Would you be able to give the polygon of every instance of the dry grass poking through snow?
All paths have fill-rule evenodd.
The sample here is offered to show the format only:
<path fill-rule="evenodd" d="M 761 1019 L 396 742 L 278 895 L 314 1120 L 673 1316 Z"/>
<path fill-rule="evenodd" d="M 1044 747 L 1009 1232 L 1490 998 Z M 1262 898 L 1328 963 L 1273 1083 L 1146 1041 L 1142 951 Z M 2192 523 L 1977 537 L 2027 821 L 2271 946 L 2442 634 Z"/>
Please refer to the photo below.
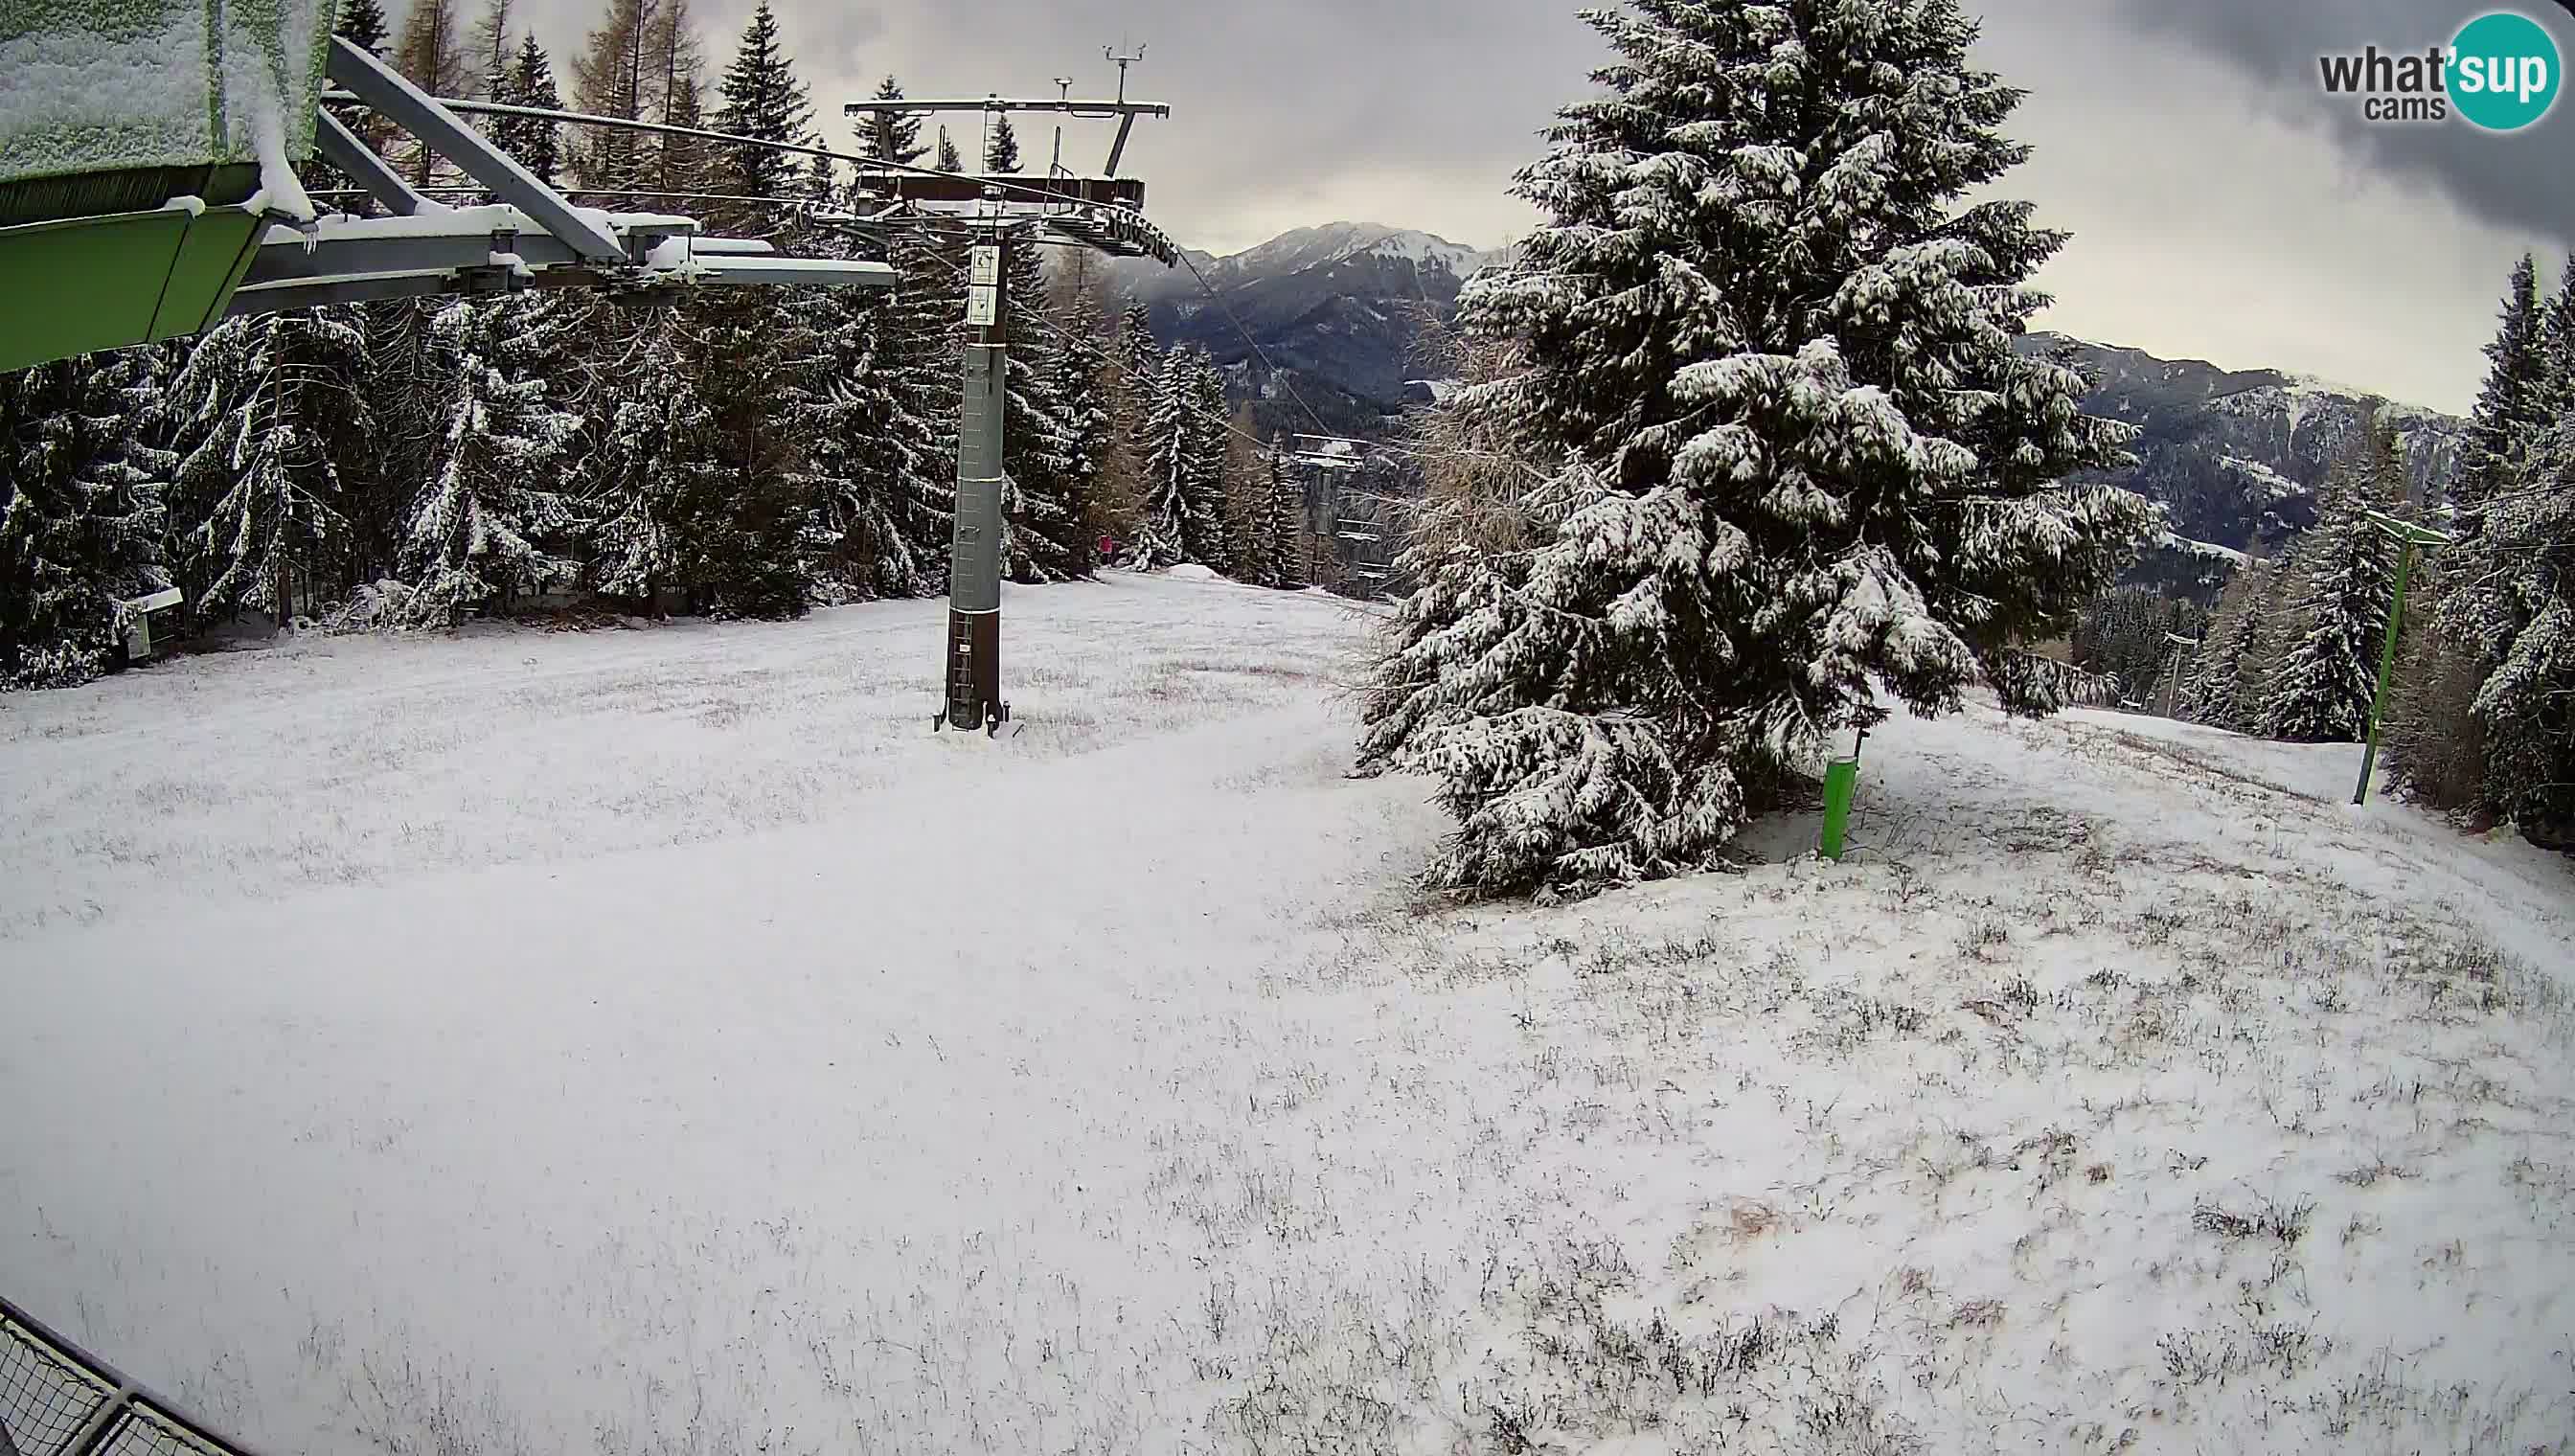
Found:
<path fill-rule="evenodd" d="M 2566 1452 L 2575 1422 L 2575 1020 L 2564 865 L 2458 840 L 2395 807 L 2354 814 L 2306 781 L 2345 761 L 2078 717 L 2053 725 L 1897 722 L 1869 742 L 1854 864 L 1803 857 L 1810 818 L 1755 833 L 1767 863 L 1549 909 L 1434 909 L 1405 886 L 1441 826 L 1416 783 L 1344 781 L 1348 728 L 1321 702 L 1354 627 L 1334 605 L 1215 586 L 1126 582 L 1013 601 L 1029 736 L 1013 747 L 930 739 L 918 715 L 936 604 L 846 610 L 802 626 L 372 646 L 189 669 L 0 711 L 0 775 L 41 809 L 0 838 L 0 975 L 14 1030 L 0 1048 L 0 1285 L 113 1358 L 268 1448 L 473 1453 L 1336 1453 Z"/>
<path fill-rule="evenodd" d="M 1315 973 L 1370 988 L 1377 1023 L 1429 990 L 1459 1019 L 1511 1027 L 1518 1051 L 1478 1112 L 1496 1165 L 1542 1170 L 1552 1188 L 1497 1211 L 1501 1230 L 1544 1226 L 1550 1201 L 1576 1204 L 1597 1233 L 1502 1243 L 1478 1290 L 1471 1358 L 1435 1385 L 1375 1373 L 1370 1399 L 1440 1408 L 1441 1449 L 1484 1451 L 2563 1451 L 2575 1448 L 2575 999 L 2562 975 L 2498 947 L 2471 906 L 2392 902 L 2356 889 L 2330 854 L 2303 865 L 2209 831 L 2208 814 L 2238 808 L 2242 775 L 2132 772 L 2133 745 L 2085 739 L 2087 728 L 1904 725 L 1877 769 L 1876 824 L 1916 828 L 1901 857 L 1837 868 L 1809 859 L 1610 896 L 1570 910 L 1439 916 L 1383 933 L 1411 953 L 1388 963 L 1353 955 Z M 2292 837 L 2367 839 L 2361 882 L 2393 851 L 2335 808 L 2256 782 L 2257 807 Z M 1235 1417 L 1348 1404 L 1350 1373 L 1262 1370 L 1270 1396 Z M 2017 740 L 2043 758 L 2016 771 L 1993 746 Z M 2512 925 L 2526 938 L 2562 936 L 2563 916 Z M 1263 1450 L 1381 1449 L 1292 1439 Z"/>

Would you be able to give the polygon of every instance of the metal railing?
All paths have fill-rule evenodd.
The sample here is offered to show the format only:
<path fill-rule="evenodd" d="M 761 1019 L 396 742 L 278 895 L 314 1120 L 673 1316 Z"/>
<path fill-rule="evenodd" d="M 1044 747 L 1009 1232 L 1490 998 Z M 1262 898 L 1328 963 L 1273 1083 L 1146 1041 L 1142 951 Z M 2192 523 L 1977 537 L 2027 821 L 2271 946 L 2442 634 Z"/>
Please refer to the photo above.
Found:
<path fill-rule="evenodd" d="M 252 1456 L 248 1452 L 81 1349 L 5 1299 L 0 1299 L 0 1456 Z"/>

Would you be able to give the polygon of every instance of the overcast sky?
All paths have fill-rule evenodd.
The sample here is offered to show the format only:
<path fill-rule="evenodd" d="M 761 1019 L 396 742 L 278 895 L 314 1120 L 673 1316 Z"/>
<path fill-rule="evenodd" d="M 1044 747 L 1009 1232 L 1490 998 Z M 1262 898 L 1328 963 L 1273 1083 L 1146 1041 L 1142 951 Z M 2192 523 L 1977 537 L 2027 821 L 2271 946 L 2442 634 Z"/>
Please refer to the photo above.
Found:
<path fill-rule="evenodd" d="M 2299 370 L 2435 407 L 2463 411 L 2474 396 L 2506 269 L 2527 248 L 2552 272 L 2575 239 L 2575 100 L 2523 135 L 2499 138 L 2465 126 L 2373 128 L 2317 86 L 2319 51 L 2425 50 L 2488 6 L 2445 0 L 1967 0 L 1986 22 L 1978 60 L 2032 94 L 2013 126 L 2038 152 L 2009 186 L 2075 239 L 2040 278 L 2059 300 L 2044 323 L 2088 338 L 2228 365 Z M 1566 0 L 775 0 L 793 51 L 836 137 L 849 136 L 837 109 L 891 70 L 914 96 L 1056 95 L 1055 76 L 1074 77 L 1077 95 L 1115 89 L 1105 45 L 1147 43 L 1130 94 L 1174 105 L 1172 119 L 1140 121 L 1128 169 L 1149 179 L 1149 213 L 1183 243 L 1226 254 L 1297 226 L 1348 218 L 1416 228 L 1488 248 L 1526 230 L 1533 216 L 1504 191 L 1556 106 L 1582 95 L 1601 48 Z M 595 0 L 519 0 L 559 62 L 580 44 Z M 718 66 L 756 0 L 692 0 Z M 1101 123 L 1074 123 L 1066 139 L 1070 159 L 1096 167 L 1108 143 Z M 2575 21 L 2558 0 L 2525 0 L 2575 59 Z M 1022 136 L 1033 163 L 1047 156 L 1052 130 L 1033 121 Z"/>

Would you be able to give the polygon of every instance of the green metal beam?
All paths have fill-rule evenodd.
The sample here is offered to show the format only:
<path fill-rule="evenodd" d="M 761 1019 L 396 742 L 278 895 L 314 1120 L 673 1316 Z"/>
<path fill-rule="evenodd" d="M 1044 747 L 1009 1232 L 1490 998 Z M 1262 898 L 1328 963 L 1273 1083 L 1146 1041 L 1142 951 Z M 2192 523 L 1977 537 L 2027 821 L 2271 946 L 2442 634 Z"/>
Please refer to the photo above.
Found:
<path fill-rule="evenodd" d="M 256 252 L 263 221 L 240 208 L 167 208 L 0 228 L 0 275 L 22 281 L 10 308 L 0 312 L 0 370 L 14 370 L 60 358 L 176 338 L 200 332 L 219 320 Z"/>

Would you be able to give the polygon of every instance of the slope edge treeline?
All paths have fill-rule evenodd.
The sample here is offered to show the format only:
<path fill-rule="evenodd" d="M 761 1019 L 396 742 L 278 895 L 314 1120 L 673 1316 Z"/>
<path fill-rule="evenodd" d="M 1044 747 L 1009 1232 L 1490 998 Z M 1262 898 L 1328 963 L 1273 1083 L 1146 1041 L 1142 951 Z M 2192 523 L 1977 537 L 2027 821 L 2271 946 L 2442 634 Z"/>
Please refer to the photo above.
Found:
<path fill-rule="evenodd" d="M 425 627 L 581 597 L 624 610 L 786 617 L 825 602 L 944 593 L 952 517 L 964 303 L 964 239 L 918 235 L 871 252 L 900 271 L 896 290 L 733 289 L 641 302 L 554 290 L 383 302 L 232 320 L 196 340 L 65 361 L 0 378 L 0 684 L 41 687 L 82 681 L 113 665 L 126 601 L 176 584 L 194 626 L 238 619 Z M 1194 560 L 1263 584 L 1302 585 L 1313 554 L 1300 513 L 1279 509 L 1285 471 L 1239 434 L 1202 353 L 1158 348 L 1140 310 L 1118 308 L 1106 267 L 1078 256 L 1051 279 L 1033 248 L 1019 248 L 1011 327 L 1007 571 L 1019 583 L 1064 582 L 1097 570 L 1100 544 L 1142 543 L 1151 565 Z M 416 5 L 392 38 L 376 0 L 349 0 L 340 31 L 432 90 L 813 144 L 815 109 L 764 3 L 720 74 L 710 74 L 685 0 L 610 0 L 565 76 L 499 0 L 469 29 L 457 5 Z M 861 243 L 811 222 L 798 205 L 850 202 L 833 165 L 762 149 L 505 117 L 492 131 L 529 168 L 589 205 L 689 213 L 801 256 L 861 256 Z M 910 117 L 862 124 L 856 150 L 898 164 L 962 166 L 953 143 Z M 354 113 L 347 120 L 414 183 L 453 203 L 485 200 L 426 150 Z M 355 211 L 363 198 L 318 164 L 309 182 L 331 204 Z M 1004 125 L 991 136 L 986 169 L 1017 171 L 1018 141 Z"/>

